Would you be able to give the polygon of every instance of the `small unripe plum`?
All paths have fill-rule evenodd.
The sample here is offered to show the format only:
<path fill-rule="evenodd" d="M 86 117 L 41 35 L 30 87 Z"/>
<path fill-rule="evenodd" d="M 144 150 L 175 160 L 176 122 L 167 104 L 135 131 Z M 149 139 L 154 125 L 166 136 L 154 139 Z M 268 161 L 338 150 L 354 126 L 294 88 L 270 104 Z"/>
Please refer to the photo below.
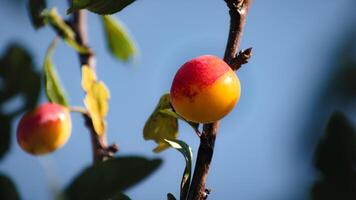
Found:
<path fill-rule="evenodd" d="M 71 133 L 71 121 L 69 109 L 60 105 L 53 103 L 46 103 L 41 105 L 33 110 L 25 114 L 21 119 L 18 125 L 17 130 L 17 139 L 18 143 L 23 150 L 31 154 L 37 155 L 46 154 L 51 152 L 59 148 L 65 144 L 69 138 Z"/>
<path fill-rule="evenodd" d="M 234 71 L 230 68 L 228 64 L 218 57 L 210 55 L 204 55 L 193 59 L 183 64 L 176 74 L 171 87 L 170 96 L 171 103 L 176 112 L 184 118 L 189 121 L 200 123 L 208 123 L 220 120 L 232 110 L 240 98 L 240 82 Z"/>

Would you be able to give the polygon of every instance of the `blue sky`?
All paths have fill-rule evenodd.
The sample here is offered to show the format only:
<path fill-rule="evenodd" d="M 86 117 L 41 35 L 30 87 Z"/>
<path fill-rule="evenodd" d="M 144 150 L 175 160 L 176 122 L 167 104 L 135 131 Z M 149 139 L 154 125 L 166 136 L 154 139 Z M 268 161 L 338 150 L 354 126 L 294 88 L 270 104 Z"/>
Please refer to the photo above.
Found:
<path fill-rule="evenodd" d="M 254 47 L 254 54 L 249 64 L 245 65 L 238 73 L 242 87 L 242 96 L 236 108 L 222 121 L 207 186 L 213 189 L 210 199 L 278 200 L 299 199 L 308 195 L 308 189 L 315 178 L 311 164 L 311 153 L 302 159 L 299 154 L 300 133 L 305 121 L 304 115 L 308 112 L 310 103 L 326 78 L 330 69 L 330 56 L 335 48 L 355 19 L 353 15 L 355 4 L 352 0 L 330 1 L 288 1 L 282 0 L 262 1 L 254 0 L 248 17 L 242 41 L 242 48 Z M 227 37 L 229 20 L 227 8 L 223 0 L 205 1 L 201 0 L 187 1 L 157 0 L 148 1 L 140 0 L 114 16 L 123 22 L 130 31 L 138 46 L 139 54 L 133 62 L 126 64 L 115 60 L 107 51 L 99 18 L 93 14 L 89 14 L 89 23 L 90 43 L 97 55 L 97 71 L 99 78 L 107 84 L 111 91 L 110 110 L 108 118 L 108 141 L 120 143 L 120 155 L 131 155 L 135 154 L 163 158 L 164 164 L 157 172 L 134 188 L 127 191 L 128 195 L 134 199 L 165 199 L 166 193 L 171 192 L 178 195 L 181 175 L 184 168 L 184 158 L 174 150 L 168 150 L 158 155 L 151 152 L 155 143 L 143 141 L 142 130 L 145 122 L 162 94 L 169 91 L 171 82 L 177 69 L 187 60 L 203 54 L 223 55 Z M 49 180 L 55 180 L 55 187 L 63 188 L 79 172 L 85 167 L 91 164 L 91 151 L 88 135 L 80 115 L 73 114 L 73 129 L 70 141 L 61 149 L 51 155 L 38 158 L 24 153 L 16 143 L 14 137 L 11 151 L 0 164 L 0 171 L 9 174 L 16 183 L 24 199 L 48 199 L 50 195 Z M 32 28 L 24 5 L 19 9 L 15 9 L 14 4 L 6 2 L 0 7 L 0 50 L 4 48 L 9 41 L 18 41 L 30 49 L 40 70 L 40 66 L 47 48 L 54 34 L 50 27 L 36 31 Z M 55 51 L 54 61 L 72 105 L 82 105 L 83 92 L 80 87 L 80 74 L 77 54 L 62 42 Z M 180 124 L 180 139 L 185 140 L 193 149 L 195 157 L 199 142 L 192 130 L 184 124 Z M 64 1 L 52 0 L 49 5 L 57 5 L 62 15 L 67 7 Z M 46 101 L 43 94 L 41 101 Z"/>

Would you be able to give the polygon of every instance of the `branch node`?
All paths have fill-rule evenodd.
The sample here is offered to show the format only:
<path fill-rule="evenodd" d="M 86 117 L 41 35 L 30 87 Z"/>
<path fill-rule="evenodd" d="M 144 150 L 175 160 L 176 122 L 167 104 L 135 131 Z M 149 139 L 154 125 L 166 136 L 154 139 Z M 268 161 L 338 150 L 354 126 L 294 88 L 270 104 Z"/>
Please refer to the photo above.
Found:
<path fill-rule="evenodd" d="M 249 6 L 250 2 L 250 0 L 224 0 L 226 3 L 231 12 L 233 12 L 238 13 L 242 15 L 242 14 L 246 14 L 248 12 L 246 12 Z"/>
<path fill-rule="evenodd" d="M 115 157 L 114 156 L 115 154 L 119 149 L 118 145 L 114 143 L 114 144 L 111 145 L 106 147 L 104 146 L 102 146 L 100 151 L 102 155 L 104 161 L 105 160 Z"/>
<path fill-rule="evenodd" d="M 206 188 L 204 192 L 204 197 L 203 195 L 204 200 L 206 200 L 210 194 L 211 193 L 211 189 L 210 188 Z"/>
<path fill-rule="evenodd" d="M 240 50 L 238 54 L 232 60 L 230 65 L 233 70 L 237 70 L 244 64 L 248 63 L 249 60 L 252 56 L 252 47 L 249 48 L 245 50 Z"/>
<path fill-rule="evenodd" d="M 118 144 L 115 143 L 107 147 L 107 151 L 113 153 L 111 154 L 115 154 L 119 149 L 119 148 Z"/>

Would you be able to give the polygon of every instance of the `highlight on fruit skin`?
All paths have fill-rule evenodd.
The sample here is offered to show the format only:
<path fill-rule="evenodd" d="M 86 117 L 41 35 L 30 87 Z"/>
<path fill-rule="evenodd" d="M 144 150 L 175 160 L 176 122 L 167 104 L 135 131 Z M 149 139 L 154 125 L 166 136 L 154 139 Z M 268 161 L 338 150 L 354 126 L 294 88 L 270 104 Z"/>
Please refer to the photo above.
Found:
<path fill-rule="evenodd" d="M 211 55 L 203 55 L 189 61 L 182 65 L 175 75 L 170 92 L 170 100 L 173 107 L 177 113 L 187 120 L 198 123 L 210 123 L 219 120 L 225 116 L 234 108 L 240 97 L 241 86 L 238 78 L 234 71 L 230 68 L 228 64 L 218 57 Z"/>
<path fill-rule="evenodd" d="M 46 154 L 52 152 L 61 147 L 67 142 L 70 136 L 71 132 L 71 119 L 69 109 L 60 105 L 53 103 L 46 103 L 39 106 L 33 110 L 26 113 L 21 119 L 18 125 L 17 130 L 17 141 L 21 148 L 25 151 L 31 154 L 35 155 L 39 155 Z"/>

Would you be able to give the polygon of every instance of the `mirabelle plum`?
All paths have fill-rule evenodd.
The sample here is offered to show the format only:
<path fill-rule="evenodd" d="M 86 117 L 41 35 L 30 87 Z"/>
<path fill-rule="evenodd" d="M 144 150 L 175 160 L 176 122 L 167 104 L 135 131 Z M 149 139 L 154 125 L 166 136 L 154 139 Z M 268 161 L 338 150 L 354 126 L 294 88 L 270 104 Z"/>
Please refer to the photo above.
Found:
<path fill-rule="evenodd" d="M 187 120 L 190 121 L 200 123 L 209 123 L 219 120 L 229 113 L 234 108 L 240 97 L 240 82 L 234 71 L 230 68 L 228 64 L 218 57 L 210 55 L 204 55 L 193 59 L 183 64 L 176 74 L 173 81 L 170 94 L 171 103 L 177 113 Z"/>
<path fill-rule="evenodd" d="M 22 117 L 17 129 L 17 139 L 18 143 L 22 149 L 31 154 L 38 155 L 42 154 L 46 154 L 55 150 L 59 148 L 65 144 L 69 138 L 71 133 L 71 120 L 70 116 L 69 109 L 60 105 L 53 103 L 46 103 L 41 105 L 33 110 L 27 113 Z"/>

